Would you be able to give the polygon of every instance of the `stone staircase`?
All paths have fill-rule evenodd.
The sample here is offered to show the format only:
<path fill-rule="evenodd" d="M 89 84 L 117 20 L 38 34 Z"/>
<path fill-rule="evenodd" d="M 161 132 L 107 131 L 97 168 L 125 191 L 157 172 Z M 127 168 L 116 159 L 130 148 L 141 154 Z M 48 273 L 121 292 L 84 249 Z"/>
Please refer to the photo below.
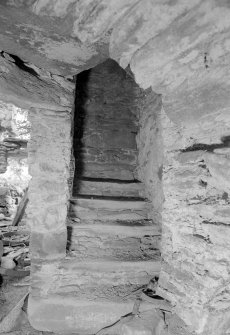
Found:
<path fill-rule="evenodd" d="M 74 189 L 70 204 L 68 234 L 67 257 L 57 266 L 52 285 L 49 285 L 49 299 L 33 300 L 33 310 L 39 314 L 39 327 L 44 327 L 60 332 L 77 332 L 81 334 L 95 334 L 102 328 L 112 325 L 122 317 L 132 312 L 137 295 L 136 291 L 149 283 L 151 279 L 158 275 L 160 270 L 160 240 L 161 232 L 158 225 L 153 222 L 149 218 L 150 203 L 143 198 L 144 191 L 142 183 L 134 181 L 124 181 L 107 179 L 83 178 Z M 154 308 L 150 302 L 142 301 L 139 311 L 145 311 Z M 44 321 L 44 325 L 40 324 Z"/>
<path fill-rule="evenodd" d="M 152 205 L 143 197 L 144 191 L 143 184 L 136 181 L 126 181 L 107 179 L 95 179 L 85 178 L 80 181 L 77 192 L 75 187 L 70 203 L 70 217 L 74 223 L 71 227 L 69 234 L 71 255 L 74 256 L 87 271 L 89 278 L 86 280 L 89 286 L 80 289 L 79 294 L 86 295 L 86 292 L 90 292 L 91 298 L 94 291 L 97 297 L 112 299 L 116 299 L 126 295 L 140 286 L 148 283 L 152 276 L 156 275 L 158 271 L 160 256 L 159 245 L 161 232 L 158 225 L 154 224 L 149 218 L 149 213 Z M 115 285 L 114 278 L 120 278 Z M 107 277 L 106 284 L 101 278 Z M 98 278 L 97 272 L 102 273 Z"/>
<path fill-rule="evenodd" d="M 85 178 L 80 181 L 79 185 L 75 185 L 73 192 L 73 196 L 71 200 L 70 213 L 70 217 L 82 223 L 93 224 L 97 223 L 104 224 L 116 223 L 118 221 L 139 221 L 148 220 L 148 216 L 150 209 L 150 205 L 143 197 L 144 191 L 142 183 L 128 180 L 129 181 L 107 179 Z"/>

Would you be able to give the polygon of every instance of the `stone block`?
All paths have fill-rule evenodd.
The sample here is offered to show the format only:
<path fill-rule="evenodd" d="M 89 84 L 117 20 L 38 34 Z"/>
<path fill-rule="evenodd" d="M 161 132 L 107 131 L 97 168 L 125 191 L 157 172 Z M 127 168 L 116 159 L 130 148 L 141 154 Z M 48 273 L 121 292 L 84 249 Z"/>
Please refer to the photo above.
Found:
<path fill-rule="evenodd" d="M 132 226 L 106 225 L 107 224 L 101 225 L 96 224 L 92 225 L 87 225 L 80 224 L 80 225 L 72 227 L 71 234 L 71 255 L 74 255 L 78 259 L 97 259 L 102 258 L 106 260 L 136 261 L 147 260 L 160 260 L 160 229 L 156 226 L 144 226 L 136 227 Z"/>
<path fill-rule="evenodd" d="M 160 270 L 160 262 L 152 260 L 148 261 L 107 261 L 103 259 L 97 260 L 78 260 L 70 257 L 60 262 L 59 266 L 54 271 L 52 284 L 49 288 L 49 293 L 58 294 L 61 296 L 74 296 L 79 299 L 87 299 L 90 301 L 100 299 L 106 300 L 110 299 L 118 301 L 124 301 L 123 297 L 149 282 L 153 277 L 158 275 Z M 41 270 L 41 276 L 45 276 L 44 266 Z M 133 296 L 127 298 L 133 300 Z"/>
<path fill-rule="evenodd" d="M 77 217 L 83 220 L 91 220 L 89 221 L 98 220 L 126 220 L 139 220 L 148 219 L 149 212 L 151 208 L 151 203 L 148 202 L 141 199 L 127 200 L 126 201 L 118 199 L 102 198 L 103 199 L 97 198 L 83 197 L 79 196 L 71 199 L 70 214 L 71 217 Z"/>
<path fill-rule="evenodd" d="M 66 230 L 62 230 L 57 232 L 53 231 L 42 231 L 40 232 L 33 230 L 31 234 L 30 246 L 32 258 L 39 259 L 39 258 L 44 259 L 53 259 L 51 260 L 59 259 L 65 257 L 66 249 L 67 232 Z"/>

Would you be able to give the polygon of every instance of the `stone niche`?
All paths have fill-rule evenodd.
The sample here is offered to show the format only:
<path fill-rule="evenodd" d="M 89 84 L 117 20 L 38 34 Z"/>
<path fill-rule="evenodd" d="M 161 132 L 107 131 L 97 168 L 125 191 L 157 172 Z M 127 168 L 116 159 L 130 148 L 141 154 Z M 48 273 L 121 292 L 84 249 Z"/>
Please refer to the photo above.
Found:
<path fill-rule="evenodd" d="M 32 126 L 35 125 L 30 150 L 31 173 L 33 177 L 30 189 L 32 201 L 30 214 L 34 217 L 35 210 L 33 194 L 40 184 L 41 198 L 49 200 L 43 207 L 43 215 L 39 207 L 35 221 L 37 222 L 32 231 L 31 247 L 33 256 L 32 281 L 32 289 L 29 301 L 29 312 L 30 322 L 36 329 L 70 333 L 92 334 L 120 319 L 120 317 L 131 312 L 135 302 L 135 296 L 131 293 L 146 284 L 159 275 L 160 267 L 161 215 L 163 197 L 161 181 L 163 155 L 160 124 L 161 96 L 154 93 L 151 89 L 143 90 L 135 82 L 131 73 L 122 69 L 114 60 L 109 60 L 81 73 L 76 76 L 75 102 L 73 115 L 43 111 L 31 113 Z M 34 160 L 35 143 L 42 140 Z M 141 308 L 149 310 L 151 304 L 144 302 Z M 68 209 L 67 232 L 66 236 L 65 217 Z M 73 145 L 71 154 L 71 137 L 73 137 Z M 70 191 L 70 206 L 67 201 Z M 50 153 L 47 160 L 47 147 Z M 39 232 L 35 232 L 39 225 Z M 40 177 L 37 170 L 41 171 Z"/>

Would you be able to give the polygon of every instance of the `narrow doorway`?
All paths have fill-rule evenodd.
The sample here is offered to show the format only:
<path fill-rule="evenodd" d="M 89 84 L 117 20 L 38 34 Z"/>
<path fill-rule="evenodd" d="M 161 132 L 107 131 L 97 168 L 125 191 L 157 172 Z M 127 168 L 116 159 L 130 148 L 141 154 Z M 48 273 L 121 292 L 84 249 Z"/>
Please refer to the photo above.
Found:
<path fill-rule="evenodd" d="M 149 205 L 144 196 L 144 184 L 138 180 L 137 170 L 138 152 L 136 138 L 138 131 L 138 122 L 140 110 L 140 98 L 144 94 L 133 79 L 114 61 L 110 59 L 92 69 L 82 72 L 77 76 L 76 85 L 76 103 L 74 123 L 74 141 L 75 173 L 73 185 L 73 197 L 77 198 L 76 216 L 83 222 L 88 221 L 98 222 L 120 220 L 132 221 L 148 219 L 148 209 Z"/>

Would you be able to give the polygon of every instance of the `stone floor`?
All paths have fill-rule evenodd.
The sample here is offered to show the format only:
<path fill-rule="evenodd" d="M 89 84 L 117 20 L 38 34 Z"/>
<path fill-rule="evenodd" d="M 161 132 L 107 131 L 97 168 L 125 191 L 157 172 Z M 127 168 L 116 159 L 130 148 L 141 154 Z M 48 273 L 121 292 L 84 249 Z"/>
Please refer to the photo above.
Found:
<path fill-rule="evenodd" d="M 3 279 L 0 291 L 0 322 L 7 314 L 17 303 L 29 290 L 29 285 L 28 278 L 18 279 L 11 280 L 7 279 Z M 18 335 L 58 335 L 51 332 L 39 331 L 36 330 L 31 327 L 26 314 L 27 313 L 23 313 L 21 318 L 17 324 L 16 323 L 15 328 L 13 331 L 6 333 L 1 332 L 0 328 L 0 334 Z M 64 334 L 67 335 L 73 335 L 71 334 Z M 59 335 L 63 334 L 58 334 Z"/>

